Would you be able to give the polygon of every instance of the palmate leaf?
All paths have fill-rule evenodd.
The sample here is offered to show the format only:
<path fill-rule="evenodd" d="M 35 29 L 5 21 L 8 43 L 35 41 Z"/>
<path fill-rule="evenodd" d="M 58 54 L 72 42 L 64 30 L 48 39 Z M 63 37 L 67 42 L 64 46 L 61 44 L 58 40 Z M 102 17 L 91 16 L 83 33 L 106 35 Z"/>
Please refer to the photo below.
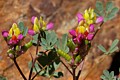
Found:
<path fill-rule="evenodd" d="M 101 45 L 98 46 L 98 47 L 102 52 L 106 53 L 107 52 L 105 48 Z"/>
<path fill-rule="evenodd" d="M 113 70 L 110 74 L 109 71 L 105 70 L 103 72 L 103 76 L 102 74 L 101 79 L 106 80 L 114 80 L 115 76 L 114 78 L 114 74 Z"/>
<path fill-rule="evenodd" d="M 43 48 L 43 49 L 48 50 L 53 49 L 57 41 L 57 37 L 54 31 L 48 31 L 50 32 L 46 31 L 45 33 L 46 37 L 45 38 L 41 38 L 41 43 L 40 43 Z"/>
<path fill-rule="evenodd" d="M 26 35 L 28 32 L 28 28 L 26 27 L 24 27 L 23 36 L 27 36 Z"/>
<path fill-rule="evenodd" d="M 37 44 L 38 36 L 38 34 L 35 34 L 33 37 L 32 43 Z"/>
<path fill-rule="evenodd" d="M 63 75 L 63 73 L 61 72 L 56 72 L 56 71 L 60 65 L 60 60 L 56 53 L 56 51 L 57 50 L 53 49 L 48 53 L 48 55 L 44 53 L 39 53 L 41 57 L 36 60 L 38 61 L 35 65 L 35 67 L 33 71 L 36 73 L 37 72 L 41 70 L 42 68 L 43 70 L 43 66 L 44 68 L 47 64 L 48 65 L 44 70 L 39 73 L 39 75 L 46 77 L 51 77 L 52 76 L 56 78 L 62 77 Z M 31 66 L 31 64 L 28 65 Z M 41 65 L 38 65 L 39 64 Z"/>
<path fill-rule="evenodd" d="M 23 33 L 24 27 L 25 27 L 23 22 L 19 22 L 18 24 L 20 31 L 22 31 Z"/>
<path fill-rule="evenodd" d="M 120 10 L 116 7 L 115 7 L 111 10 L 112 11 L 108 13 L 106 17 L 109 21 L 110 20 L 115 17 L 115 14 Z"/>
<path fill-rule="evenodd" d="M 63 73 L 61 72 L 54 72 L 53 76 L 56 78 L 58 78 L 63 77 Z"/>
<path fill-rule="evenodd" d="M 119 49 L 117 45 L 119 42 L 119 40 L 117 39 L 115 39 L 112 44 L 108 51 L 106 51 L 106 49 L 101 45 L 98 46 L 99 49 L 103 52 L 105 52 L 103 53 L 108 55 L 115 52 L 115 51 Z"/>
<path fill-rule="evenodd" d="M 96 9 L 93 11 L 95 12 L 97 16 L 101 16 L 104 17 L 104 22 L 105 22 L 114 18 L 116 14 L 119 10 L 117 7 L 115 7 L 112 1 L 106 2 L 108 3 L 104 6 L 106 7 L 103 7 L 104 3 L 101 2 L 103 1 L 97 1 L 96 4 Z"/>
<path fill-rule="evenodd" d="M 96 4 L 96 8 L 101 14 L 103 12 L 104 8 L 103 7 L 103 3 L 99 1 L 97 1 Z"/>
<path fill-rule="evenodd" d="M 20 22 L 19 21 L 18 26 L 24 37 L 25 35 L 26 37 L 27 31 L 28 33 L 28 29 L 29 28 L 25 27 L 23 22 Z"/>
<path fill-rule="evenodd" d="M 108 52 L 112 53 L 118 49 L 117 45 L 119 42 L 119 40 L 117 39 L 115 39 L 112 44 L 111 47 L 110 47 Z"/>
<path fill-rule="evenodd" d="M 108 3 L 107 1 L 106 8 L 106 12 L 109 12 L 113 9 L 114 5 L 113 7 L 113 2 L 109 1 Z"/>
<path fill-rule="evenodd" d="M 59 39 L 56 44 L 58 48 L 59 49 L 65 52 L 66 53 L 70 52 L 69 51 L 69 48 L 67 46 L 67 34 L 65 34 L 63 35 L 61 40 Z"/>

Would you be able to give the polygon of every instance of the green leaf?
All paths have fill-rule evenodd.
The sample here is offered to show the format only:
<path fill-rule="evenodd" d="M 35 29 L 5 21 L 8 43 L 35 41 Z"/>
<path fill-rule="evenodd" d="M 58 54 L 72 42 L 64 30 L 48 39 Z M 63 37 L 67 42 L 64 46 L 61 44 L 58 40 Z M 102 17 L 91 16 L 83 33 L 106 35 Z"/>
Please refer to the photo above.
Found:
<path fill-rule="evenodd" d="M 96 4 L 96 8 L 101 14 L 103 11 L 103 3 L 99 1 L 97 1 Z"/>
<path fill-rule="evenodd" d="M 26 35 L 28 32 L 28 28 L 26 27 L 24 27 L 23 36 L 27 36 Z"/>
<path fill-rule="evenodd" d="M 41 38 L 41 43 L 40 43 L 42 47 L 46 50 L 48 50 L 53 49 L 57 41 L 57 37 L 54 31 L 46 31 L 45 33 L 46 37 L 45 38 Z"/>
<path fill-rule="evenodd" d="M 35 73 L 39 72 L 42 68 L 39 66 L 37 62 L 36 62 L 34 66 L 33 71 Z M 30 70 L 32 66 L 32 64 L 31 60 L 29 63 L 28 61 L 28 66 Z M 39 75 L 41 75 L 45 74 L 45 71 L 44 70 L 40 72 Z"/>
<path fill-rule="evenodd" d="M 109 12 L 113 9 L 113 2 L 107 2 L 106 7 L 106 11 Z"/>
<path fill-rule="evenodd" d="M 67 40 L 68 42 L 67 38 L 67 34 L 65 34 L 63 35 L 61 40 L 58 39 L 56 44 L 58 48 L 59 49 L 65 52 L 66 53 L 70 52 L 69 51 L 69 49 L 67 45 Z"/>
<path fill-rule="evenodd" d="M 18 25 L 21 32 L 23 32 L 24 28 L 24 23 L 23 22 L 19 22 Z"/>
<path fill-rule="evenodd" d="M 61 72 L 54 72 L 53 76 L 56 78 L 58 78 L 63 77 L 63 73 Z"/>
<path fill-rule="evenodd" d="M 40 55 L 42 57 L 38 58 L 38 62 L 39 62 L 39 64 L 41 64 L 42 67 L 39 67 L 40 69 L 42 69 L 42 67 L 46 66 L 46 65 L 48 65 L 47 68 L 44 69 L 44 74 L 42 74 L 41 76 L 50 77 L 50 76 L 53 76 L 53 75 L 60 65 L 60 60 L 59 57 L 58 57 L 55 49 L 53 49 L 48 53 L 48 55 L 45 54 L 45 53 L 40 53 L 41 55 Z M 48 65 L 49 64 L 49 65 Z M 55 77 L 55 76 L 54 77 Z"/>
<path fill-rule="evenodd" d="M 47 46 L 47 41 L 43 38 L 41 38 L 41 44 L 44 44 L 42 45 Z"/>
<path fill-rule="evenodd" d="M 110 74 L 110 75 L 113 79 L 114 75 L 114 71 L 113 70 Z"/>
<path fill-rule="evenodd" d="M 119 41 L 118 39 L 115 39 L 112 44 L 109 50 L 110 53 L 117 45 Z"/>
<path fill-rule="evenodd" d="M 109 71 L 105 70 L 104 69 L 103 73 L 108 79 L 109 77 Z"/>
<path fill-rule="evenodd" d="M 110 20 L 114 18 L 116 13 L 120 10 L 116 7 L 114 7 L 111 11 L 111 12 L 107 14 L 107 19 Z"/>
<path fill-rule="evenodd" d="M 104 80 L 108 80 L 107 79 L 103 74 L 100 78 Z"/>
<path fill-rule="evenodd" d="M 37 44 L 38 36 L 38 34 L 35 34 L 33 37 L 32 43 L 33 42 L 35 44 Z"/>
<path fill-rule="evenodd" d="M 0 76 L 0 80 L 7 80 L 7 78 L 1 75 Z"/>
<path fill-rule="evenodd" d="M 116 47 L 114 48 L 109 52 L 112 53 L 119 49 L 120 48 Z"/>
<path fill-rule="evenodd" d="M 62 38 L 62 47 L 64 50 L 67 44 L 67 34 L 64 34 Z"/>
<path fill-rule="evenodd" d="M 97 9 L 95 9 L 94 12 L 95 12 L 97 16 L 101 16 L 101 15 Z"/>
<path fill-rule="evenodd" d="M 106 53 L 107 52 L 105 48 L 101 45 L 98 46 L 98 47 L 102 52 Z"/>

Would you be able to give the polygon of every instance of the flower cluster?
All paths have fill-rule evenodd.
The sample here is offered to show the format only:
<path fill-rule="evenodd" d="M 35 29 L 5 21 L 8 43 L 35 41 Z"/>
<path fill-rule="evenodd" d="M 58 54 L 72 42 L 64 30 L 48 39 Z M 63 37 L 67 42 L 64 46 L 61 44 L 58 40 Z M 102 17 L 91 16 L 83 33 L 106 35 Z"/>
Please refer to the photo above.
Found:
<path fill-rule="evenodd" d="M 94 34 L 93 33 L 95 32 L 94 28 L 94 24 L 97 23 L 99 23 L 103 21 L 103 17 L 99 16 L 101 17 L 97 17 L 96 14 L 95 14 L 93 9 L 91 8 L 90 7 L 87 11 L 86 9 L 83 15 L 80 13 L 77 14 L 78 22 L 79 25 L 78 26 L 75 30 L 71 30 L 68 32 L 72 35 L 74 43 L 82 44 L 80 43 L 84 40 L 86 40 L 91 41 L 93 38 Z"/>
<path fill-rule="evenodd" d="M 13 23 L 13 24 L 9 31 L 3 31 L 2 34 L 9 47 L 9 50 L 7 52 L 9 57 L 12 58 L 16 58 L 20 55 L 24 53 L 28 48 L 32 46 L 32 42 L 31 41 L 23 45 L 21 45 L 21 41 L 23 40 L 25 36 L 23 36 L 23 34 L 20 30 L 16 23 Z"/>
<path fill-rule="evenodd" d="M 10 46 L 14 45 L 17 45 L 24 37 L 20 31 L 20 30 L 15 22 L 14 24 L 13 22 L 12 28 L 8 31 L 3 31 L 2 34 L 6 41 L 7 41 L 8 45 L 12 45 Z"/>
<path fill-rule="evenodd" d="M 51 22 L 47 24 L 42 18 L 41 16 L 39 20 L 38 18 L 34 16 L 31 18 L 31 22 L 33 23 L 33 30 L 29 30 L 28 33 L 28 34 L 33 35 L 37 33 L 41 30 L 49 30 L 53 29 L 54 25 L 52 22 Z"/>

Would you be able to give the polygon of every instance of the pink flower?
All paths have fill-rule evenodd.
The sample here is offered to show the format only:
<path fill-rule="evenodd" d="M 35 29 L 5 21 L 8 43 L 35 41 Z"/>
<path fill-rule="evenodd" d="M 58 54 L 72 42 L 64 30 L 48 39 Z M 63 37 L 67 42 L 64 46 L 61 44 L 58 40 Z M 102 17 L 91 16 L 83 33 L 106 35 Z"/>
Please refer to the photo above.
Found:
<path fill-rule="evenodd" d="M 35 16 L 32 16 L 31 21 L 34 25 L 34 22 Z"/>
<path fill-rule="evenodd" d="M 88 34 L 87 37 L 88 40 L 92 40 L 94 35 L 92 34 Z"/>
<path fill-rule="evenodd" d="M 50 23 L 47 24 L 46 30 L 50 30 L 53 29 L 54 25 L 51 21 Z"/>
<path fill-rule="evenodd" d="M 77 35 L 75 30 L 69 30 L 69 32 L 72 36 L 76 36 Z"/>
<path fill-rule="evenodd" d="M 96 23 L 98 23 L 103 22 L 104 18 L 101 16 L 97 18 Z"/>
<path fill-rule="evenodd" d="M 8 31 L 3 31 L 2 33 L 3 37 L 8 37 Z"/>
<path fill-rule="evenodd" d="M 34 34 L 35 36 L 35 31 L 33 30 L 28 30 L 28 34 L 33 36 Z"/>
<path fill-rule="evenodd" d="M 18 35 L 18 40 L 22 40 L 24 36 L 21 34 Z"/>
<path fill-rule="evenodd" d="M 84 20 L 83 15 L 80 13 L 77 14 L 78 22 L 78 23 L 82 20 Z"/>
<path fill-rule="evenodd" d="M 92 23 L 89 28 L 90 33 L 91 32 L 94 32 L 94 25 Z"/>
<path fill-rule="evenodd" d="M 78 36 L 73 36 L 73 42 L 77 44 L 80 44 L 83 38 L 83 35 L 81 34 L 76 35 Z"/>
<path fill-rule="evenodd" d="M 13 45 L 18 43 L 20 41 L 16 40 L 10 39 L 8 44 Z"/>

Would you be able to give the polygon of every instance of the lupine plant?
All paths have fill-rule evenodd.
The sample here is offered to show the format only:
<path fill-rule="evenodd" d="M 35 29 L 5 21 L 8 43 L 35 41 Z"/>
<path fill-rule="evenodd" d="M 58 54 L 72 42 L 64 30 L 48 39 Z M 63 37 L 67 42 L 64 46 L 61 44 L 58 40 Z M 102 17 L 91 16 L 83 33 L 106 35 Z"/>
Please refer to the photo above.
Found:
<path fill-rule="evenodd" d="M 34 80 L 37 75 L 38 75 L 50 78 L 52 77 L 59 78 L 63 76 L 64 74 L 60 71 L 56 71 L 59 67 L 62 62 L 63 65 L 69 72 L 73 77 L 73 80 L 78 80 L 81 73 L 82 68 L 84 61 L 84 60 L 90 49 L 92 45 L 91 44 L 92 40 L 93 40 L 97 33 L 101 28 L 104 22 L 105 22 L 114 18 L 114 17 L 118 11 L 118 8 L 114 6 L 112 2 L 107 2 L 106 6 L 104 6 L 102 2 L 98 1 L 96 3 L 96 7 L 94 10 L 92 7 L 88 9 L 85 10 L 83 14 L 82 13 L 78 13 L 77 16 L 77 21 L 78 23 L 76 28 L 74 29 L 69 30 L 70 37 L 68 34 L 64 34 L 60 39 L 57 35 L 52 29 L 54 28 L 54 24 L 52 22 L 46 23 L 43 19 L 42 17 L 38 18 L 34 16 L 31 19 L 32 25 L 33 23 L 33 28 L 31 29 L 26 28 L 23 23 L 24 22 L 14 23 L 13 24 L 9 31 L 6 30 L 2 32 L 2 34 L 9 48 L 7 52 L 8 55 L 13 61 L 20 73 L 24 80 Z M 35 46 L 36 48 L 36 53 L 30 53 L 32 59 L 28 64 L 30 70 L 29 75 L 30 76 L 26 77 L 20 68 L 16 60 L 21 55 L 25 53 L 31 46 Z M 117 38 L 113 43 L 108 51 L 101 45 L 97 47 L 101 50 L 101 51 L 107 55 L 112 53 L 119 49 L 118 48 L 117 45 L 119 40 Z M 22 41 L 23 43 L 24 38 L 26 38 L 27 34 L 33 38 L 28 42 L 23 44 Z M 107 74 L 105 74 L 109 72 L 105 71 L 104 70 L 104 75 L 101 76 L 102 79 L 105 80 Z M 109 80 L 117 80 L 115 79 L 114 78 L 114 74 L 115 73 L 111 72 L 111 79 L 106 79 Z M 81 64 L 81 66 L 78 71 L 78 73 L 76 73 L 76 69 L 80 66 Z M 36 54 L 35 58 L 34 56 L 33 58 L 32 54 Z M 35 75 L 32 75 L 32 73 L 35 73 Z M 95 25 L 99 25 L 98 27 Z M 40 46 L 40 50 L 39 48 Z"/>

